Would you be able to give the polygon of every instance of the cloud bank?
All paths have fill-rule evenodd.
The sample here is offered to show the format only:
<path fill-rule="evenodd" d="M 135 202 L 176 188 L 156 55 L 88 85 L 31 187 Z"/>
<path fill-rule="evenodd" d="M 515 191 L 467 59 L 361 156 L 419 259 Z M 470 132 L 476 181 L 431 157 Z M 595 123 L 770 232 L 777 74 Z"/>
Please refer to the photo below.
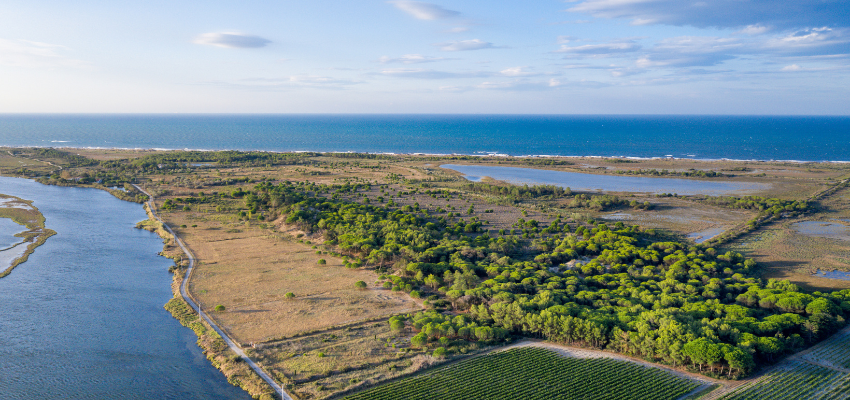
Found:
<path fill-rule="evenodd" d="M 379 61 L 384 64 L 394 63 L 409 64 L 413 64 L 433 62 L 446 60 L 450 60 L 448 58 L 438 57 L 426 56 L 419 54 L 406 54 L 396 58 L 385 56 L 381 57 Z"/>
<path fill-rule="evenodd" d="M 474 39 L 470 40 L 453 41 L 435 44 L 443 51 L 467 51 L 484 49 L 493 48 L 497 48 L 492 43 L 483 41 L 478 39 Z"/>
<path fill-rule="evenodd" d="M 850 2 L 843 0 L 803 0 L 778 2 L 774 0 L 720 0 L 698 1 L 666 0 L 581 0 L 567 11 L 589 14 L 597 17 L 630 19 L 634 25 L 661 24 L 681 26 L 688 25 L 700 28 L 716 27 L 721 28 L 770 27 L 781 29 L 789 29 L 818 26 L 845 27 L 850 26 Z"/>
<path fill-rule="evenodd" d="M 90 65 L 83 61 L 66 57 L 63 53 L 70 51 L 69 47 L 47 43 L 23 40 L 14 40 L 0 39 L 0 65 L 30 68 L 71 67 L 86 67 Z"/>

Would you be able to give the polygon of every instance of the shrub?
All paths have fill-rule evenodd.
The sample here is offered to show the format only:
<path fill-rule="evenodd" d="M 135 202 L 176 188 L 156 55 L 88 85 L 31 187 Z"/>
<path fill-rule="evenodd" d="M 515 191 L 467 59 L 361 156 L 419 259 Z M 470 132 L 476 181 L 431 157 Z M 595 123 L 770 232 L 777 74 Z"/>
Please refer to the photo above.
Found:
<path fill-rule="evenodd" d="M 317 262 L 318 265 L 325 265 L 327 263 L 325 259 L 319 259 Z"/>
<path fill-rule="evenodd" d="M 226 307 L 224 305 L 218 304 L 220 305 L 216 305 L 214 309 L 215 311 L 220 312 L 225 311 Z"/>
<path fill-rule="evenodd" d="M 443 347 L 439 347 L 435 349 L 433 353 L 433 356 L 437 358 L 443 358 L 446 356 L 447 352 L 445 348 Z"/>
<path fill-rule="evenodd" d="M 292 292 L 288 292 L 283 296 L 287 299 L 293 299 L 295 296 L 296 295 Z"/>
<path fill-rule="evenodd" d="M 367 284 L 363 281 L 361 280 L 354 283 L 355 288 L 360 289 L 365 289 L 367 288 Z"/>

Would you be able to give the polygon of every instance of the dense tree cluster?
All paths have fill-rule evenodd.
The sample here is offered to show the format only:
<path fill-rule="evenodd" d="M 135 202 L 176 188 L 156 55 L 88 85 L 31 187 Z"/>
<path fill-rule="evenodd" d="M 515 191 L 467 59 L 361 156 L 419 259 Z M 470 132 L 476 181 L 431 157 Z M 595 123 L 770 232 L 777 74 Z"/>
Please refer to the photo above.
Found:
<path fill-rule="evenodd" d="M 796 350 L 821 339 L 842 326 L 850 311 L 850 291 L 806 294 L 787 282 L 763 282 L 751 276 L 755 263 L 732 251 L 721 255 L 715 249 L 672 242 L 655 242 L 637 227 L 567 224 L 559 219 L 541 229 L 546 233 L 534 242 L 509 234 L 492 235 L 477 222 L 432 217 L 420 209 L 356 203 L 337 196 L 342 193 L 352 193 L 368 185 L 324 185 L 286 182 L 276 185 L 264 181 L 242 196 L 251 212 L 278 212 L 286 215 L 286 222 L 323 235 L 327 245 L 338 247 L 350 266 L 374 266 L 384 271 L 387 287 L 426 297 L 428 305 L 437 310 L 450 308 L 464 316 L 460 319 L 431 312 L 412 317 L 410 323 L 418 332 L 416 342 L 438 340 L 442 337 L 489 341 L 511 334 L 546 338 L 552 341 L 611 349 L 674 365 L 686 364 L 715 374 L 744 375 L 759 361 L 771 361 L 783 353 Z"/>
<path fill-rule="evenodd" d="M 509 197 L 517 200 L 525 198 L 533 198 L 556 199 L 571 196 L 572 194 L 570 188 L 563 188 L 559 186 L 551 185 L 518 186 L 512 185 L 496 185 L 484 183 L 474 182 L 466 185 L 466 189 L 472 192 Z"/>
<path fill-rule="evenodd" d="M 677 176 L 694 177 L 709 178 L 726 176 L 720 172 L 691 169 L 684 171 L 672 171 L 665 169 L 660 170 L 654 169 L 639 169 L 637 170 L 616 170 L 615 172 L 619 174 L 634 175 L 666 176 Z"/>
<path fill-rule="evenodd" d="M 809 202 L 796 200 L 792 201 L 775 198 L 769 198 L 758 196 L 732 197 L 727 196 L 698 196 L 691 199 L 704 203 L 728 208 L 756 210 L 766 214 L 779 214 L 783 212 L 801 212 L 809 210 L 810 206 Z"/>

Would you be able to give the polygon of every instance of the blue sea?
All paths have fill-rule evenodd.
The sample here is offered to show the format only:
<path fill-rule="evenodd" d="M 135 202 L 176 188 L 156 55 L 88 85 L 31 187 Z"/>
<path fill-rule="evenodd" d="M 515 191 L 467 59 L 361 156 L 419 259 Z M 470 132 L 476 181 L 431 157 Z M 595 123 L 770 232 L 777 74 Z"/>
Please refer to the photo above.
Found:
<path fill-rule="evenodd" d="M 704 159 L 725 159 L 821 161 L 850 161 L 850 117 L 794 116 L 623 116 L 499 115 L 200 115 L 68 115 L 0 114 L 0 146 L 11 146 L 188 149 L 237 149 L 241 150 L 456 154 L 480 155 L 484 154 L 586 156 L 664 157 Z"/>

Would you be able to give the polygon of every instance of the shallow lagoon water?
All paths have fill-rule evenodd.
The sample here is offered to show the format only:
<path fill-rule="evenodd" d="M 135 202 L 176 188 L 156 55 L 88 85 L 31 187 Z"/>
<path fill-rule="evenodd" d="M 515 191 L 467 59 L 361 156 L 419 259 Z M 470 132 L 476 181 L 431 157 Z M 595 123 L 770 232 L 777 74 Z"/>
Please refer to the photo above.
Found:
<path fill-rule="evenodd" d="M 194 332 L 180 325 L 162 306 L 171 298 L 170 261 L 157 255 L 163 246 L 161 240 L 152 233 L 134 228 L 135 223 L 147 217 L 140 205 L 119 200 L 101 190 L 47 186 L 23 179 L 0 177 L 0 192 L 32 200 L 46 218 L 46 227 L 58 232 L 8 275 L 0 280 L 0 303 L 3 307 L 0 329 L 3 344 L 0 348 L 0 399 L 60 398 L 67 399 L 251 399 L 244 391 L 227 383 L 225 377 L 210 364 L 197 346 Z"/>
<path fill-rule="evenodd" d="M 823 277 L 827 278 L 845 280 L 850 280 L 850 272 L 836 271 L 824 271 L 819 269 L 814 275 L 819 277 Z"/>
<path fill-rule="evenodd" d="M 691 233 L 687 235 L 688 238 L 694 240 L 695 243 L 702 243 L 724 232 L 726 230 L 721 227 L 713 227 L 700 231 Z"/>
<path fill-rule="evenodd" d="M 850 240 L 850 227 L 837 222 L 809 221 L 804 221 L 792 224 L 792 228 L 796 230 L 799 233 L 808 236 L 813 236 L 844 240 Z"/>
<path fill-rule="evenodd" d="M 468 176 L 470 180 L 479 181 L 484 176 L 514 184 L 543 185 L 556 185 L 578 191 L 643 192 L 654 193 L 674 193 L 682 195 L 702 194 L 715 196 L 722 195 L 743 194 L 767 189 L 768 185 L 757 183 L 752 183 L 721 181 L 711 181 L 671 178 L 656 178 L 621 176 L 601 175 L 583 173 L 526 168 L 492 166 L 444 164 L 440 167 L 454 170 Z"/>
<path fill-rule="evenodd" d="M 5 249 L 13 245 L 22 241 L 22 238 L 14 236 L 15 234 L 26 231 L 26 227 L 18 224 L 8 218 L 0 218 L 0 250 Z"/>

